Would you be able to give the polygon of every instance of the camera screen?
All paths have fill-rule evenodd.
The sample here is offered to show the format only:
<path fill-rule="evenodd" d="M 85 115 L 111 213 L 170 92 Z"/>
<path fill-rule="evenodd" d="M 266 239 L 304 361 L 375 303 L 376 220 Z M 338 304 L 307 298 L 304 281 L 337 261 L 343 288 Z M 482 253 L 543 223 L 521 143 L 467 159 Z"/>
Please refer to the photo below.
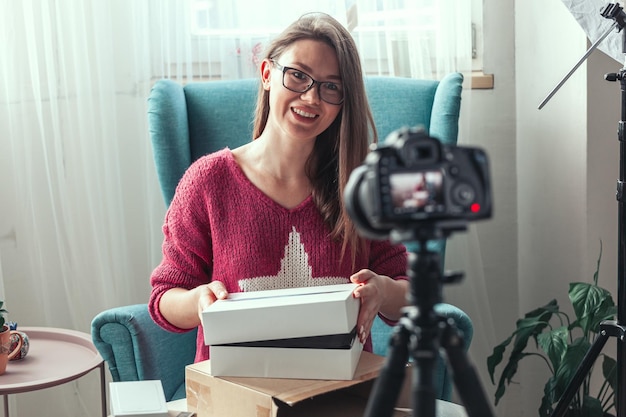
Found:
<path fill-rule="evenodd" d="M 389 178 L 392 203 L 394 212 L 398 213 L 431 212 L 435 211 L 444 204 L 443 197 L 443 175 L 441 171 L 433 171 L 392 173 Z"/>

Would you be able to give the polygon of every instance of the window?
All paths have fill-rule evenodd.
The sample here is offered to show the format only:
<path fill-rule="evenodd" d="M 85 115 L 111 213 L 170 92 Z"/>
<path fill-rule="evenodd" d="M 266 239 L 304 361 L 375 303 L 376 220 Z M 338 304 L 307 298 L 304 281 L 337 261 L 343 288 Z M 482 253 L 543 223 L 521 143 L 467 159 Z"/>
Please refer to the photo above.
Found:
<path fill-rule="evenodd" d="M 474 41 L 479 40 L 480 23 L 472 26 L 472 16 L 480 15 L 479 9 L 467 0 L 319 0 L 304 2 L 274 0 L 271 8 L 259 0 L 188 0 L 179 2 L 157 3 L 153 12 L 159 22 L 154 28 L 153 67 L 155 76 L 194 79 L 228 79 L 253 77 L 257 75 L 257 66 L 265 48 L 269 41 L 300 15 L 313 11 L 323 11 L 334 16 L 351 30 L 361 54 L 365 71 L 369 75 L 387 75 L 420 78 L 437 78 L 454 71 L 469 73 L 479 64 L 480 49 Z M 473 51 L 478 58 L 472 59 Z"/>

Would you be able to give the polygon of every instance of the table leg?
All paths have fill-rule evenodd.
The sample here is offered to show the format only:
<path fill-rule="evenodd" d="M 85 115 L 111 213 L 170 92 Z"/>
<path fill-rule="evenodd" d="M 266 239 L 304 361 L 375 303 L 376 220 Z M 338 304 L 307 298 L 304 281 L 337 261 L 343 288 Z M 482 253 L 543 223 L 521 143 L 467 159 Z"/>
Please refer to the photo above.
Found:
<path fill-rule="evenodd" d="M 105 375 L 105 371 L 104 362 L 102 362 L 99 367 L 100 369 L 100 375 L 101 397 L 102 417 L 107 417 L 107 403 Z M 5 414 L 5 417 L 8 417 L 8 414 Z M 6 404 L 6 399 L 5 402 Z"/>
<path fill-rule="evenodd" d="M 4 404 L 4 417 L 9 417 L 9 409 L 8 394 L 4 394 L 3 396 Z"/>

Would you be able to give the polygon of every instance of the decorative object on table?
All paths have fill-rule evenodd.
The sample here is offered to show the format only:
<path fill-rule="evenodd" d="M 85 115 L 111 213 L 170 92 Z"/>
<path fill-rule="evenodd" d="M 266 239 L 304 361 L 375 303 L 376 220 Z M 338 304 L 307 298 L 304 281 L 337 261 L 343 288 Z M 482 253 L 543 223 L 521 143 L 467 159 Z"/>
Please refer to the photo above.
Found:
<path fill-rule="evenodd" d="M 4 307 L 4 301 L 0 300 L 0 375 L 5 374 L 8 361 L 17 355 L 21 350 L 23 342 L 22 336 L 17 332 L 9 328 L 5 321 L 5 317 L 8 312 Z M 11 349 L 11 335 L 16 333 L 18 341 L 14 349 Z"/>
<path fill-rule="evenodd" d="M 600 324 L 606 320 L 612 320 L 618 311 L 609 291 L 597 286 L 602 248 L 600 244 L 600 253 L 592 284 L 580 282 L 572 282 L 569 286 L 569 297 L 577 319 L 573 323 L 567 314 L 562 312 L 554 299 L 544 306 L 531 311 L 516 323 L 516 330 L 504 341 L 495 347 L 492 354 L 487 360 L 488 370 L 493 384 L 496 365 L 501 363 L 506 347 L 514 340 L 511 354 L 500 376 L 495 394 L 495 405 L 504 394 L 506 385 L 510 384 L 518 369 L 521 360 L 528 356 L 540 357 L 544 360 L 552 374 L 545 385 L 544 394 L 539 410 L 539 415 L 544 416 L 551 415 L 555 406 L 565 391 L 600 329 Z M 568 415 L 580 417 L 597 416 L 606 416 L 615 407 L 615 390 L 617 383 L 617 361 L 603 353 L 602 370 L 604 381 L 595 396 L 590 393 L 591 381 L 591 373 L 586 375 L 582 389 L 574 398 L 569 406 Z M 531 338 L 535 340 L 535 345 L 541 350 L 531 349 L 526 350 L 528 342 Z"/>
<path fill-rule="evenodd" d="M 10 337 L 10 346 L 9 351 L 13 352 L 21 341 L 21 347 L 16 355 L 8 360 L 14 361 L 23 359 L 28 353 L 29 349 L 29 339 L 27 333 L 17 330 L 17 323 L 11 321 L 7 323 L 7 324 L 12 331 Z"/>

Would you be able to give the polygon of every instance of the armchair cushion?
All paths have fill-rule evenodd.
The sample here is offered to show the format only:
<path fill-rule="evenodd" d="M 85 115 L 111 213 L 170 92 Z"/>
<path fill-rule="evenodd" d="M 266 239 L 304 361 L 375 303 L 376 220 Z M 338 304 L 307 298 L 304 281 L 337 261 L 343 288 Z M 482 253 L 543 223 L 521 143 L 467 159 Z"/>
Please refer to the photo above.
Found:
<path fill-rule="evenodd" d="M 435 310 L 437 314 L 446 319 L 453 319 L 457 328 L 462 336 L 465 350 L 469 348 L 473 335 L 473 323 L 467 314 L 459 308 L 449 304 L 443 303 L 435 305 Z M 371 332 L 373 345 L 373 353 L 383 356 L 387 356 L 390 338 L 394 329 L 378 317 L 374 321 Z M 436 384 L 436 394 L 437 398 L 445 400 L 450 400 L 452 395 L 453 380 L 447 365 L 440 355 L 435 372 Z"/>

